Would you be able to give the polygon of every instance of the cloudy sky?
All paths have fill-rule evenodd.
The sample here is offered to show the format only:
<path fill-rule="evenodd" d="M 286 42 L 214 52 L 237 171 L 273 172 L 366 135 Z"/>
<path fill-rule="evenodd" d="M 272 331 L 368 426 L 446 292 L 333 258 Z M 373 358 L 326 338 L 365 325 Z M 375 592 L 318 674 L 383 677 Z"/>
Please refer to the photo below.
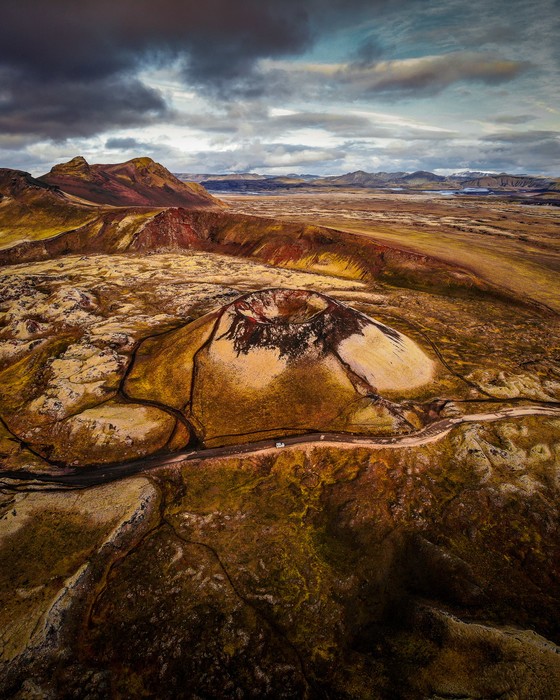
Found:
<path fill-rule="evenodd" d="M 368 171 L 426 169 L 444 173 L 467 169 L 560 175 L 560 0 L 226 0 L 2 0 L 0 31 L 0 167 L 14 167 L 40 174 L 80 153 L 90 162 L 118 162 L 148 154 L 175 172 L 244 172 L 337 174 L 362 169 Z"/>

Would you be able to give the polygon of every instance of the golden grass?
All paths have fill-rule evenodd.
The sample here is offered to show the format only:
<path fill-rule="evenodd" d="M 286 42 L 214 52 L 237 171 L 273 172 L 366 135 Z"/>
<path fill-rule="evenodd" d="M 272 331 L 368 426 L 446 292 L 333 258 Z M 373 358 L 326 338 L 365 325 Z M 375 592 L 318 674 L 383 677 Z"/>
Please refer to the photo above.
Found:
<path fill-rule="evenodd" d="M 41 240 L 55 236 L 63 232 L 82 226 L 96 218 L 99 212 L 94 208 L 75 208 L 67 206 L 45 208 L 37 206 L 32 208 L 16 203 L 11 203 L 0 206 L 0 248 L 6 248 L 25 241 L 32 241 Z"/>

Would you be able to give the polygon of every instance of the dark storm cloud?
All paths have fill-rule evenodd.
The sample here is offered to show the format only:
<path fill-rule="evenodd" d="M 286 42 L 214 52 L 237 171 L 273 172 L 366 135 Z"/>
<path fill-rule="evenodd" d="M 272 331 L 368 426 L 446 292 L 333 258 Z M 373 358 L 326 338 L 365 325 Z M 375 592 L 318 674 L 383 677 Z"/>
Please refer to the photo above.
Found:
<path fill-rule="evenodd" d="M 148 124 L 166 114 L 166 105 L 158 92 L 144 85 L 136 79 L 112 76 L 86 81 L 66 79 L 55 82 L 29 79 L 19 72 L 8 76 L 4 73 L 0 78 L 3 96 L 0 100 L 0 132 L 7 134 L 27 134 L 61 140 L 75 136 L 90 136 L 110 127 Z"/>
<path fill-rule="evenodd" d="M 131 137 L 115 137 L 107 139 L 105 143 L 105 147 L 109 149 L 122 150 L 135 149 L 139 149 L 144 148 L 148 145 L 140 142 L 136 139 Z"/>
<path fill-rule="evenodd" d="M 317 38 L 330 28 L 351 24 L 391 3 L 381 0 L 246 0 L 239 2 L 225 0 L 76 0 L 3 0 L 0 21 L 0 82 L 1 128 L 55 138 L 65 135 L 88 135 L 110 126 L 143 123 L 144 118 L 165 111 L 161 98 L 132 78 L 141 67 L 176 59 L 180 61 L 186 80 L 222 96 L 236 92 L 253 98 L 267 91 L 267 78 L 251 74 L 258 59 L 297 55 L 310 47 Z M 417 0 L 396 0 L 409 3 Z"/>
<path fill-rule="evenodd" d="M 211 80 L 244 75 L 257 59 L 298 53 L 310 46 L 317 34 L 331 27 L 356 21 L 364 11 L 375 12 L 375 7 L 385 5 L 384 1 L 360 0 L 246 0 L 239 2 L 228 0 L 99 0 L 94 2 L 69 0 L 7 0 L 3 3 L 0 30 L 0 62 L 44 78 L 97 78 L 111 75 L 136 65 L 139 59 L 159 54 L 186 54 L 189 58 L 189 73 L 196 79 Z"/>

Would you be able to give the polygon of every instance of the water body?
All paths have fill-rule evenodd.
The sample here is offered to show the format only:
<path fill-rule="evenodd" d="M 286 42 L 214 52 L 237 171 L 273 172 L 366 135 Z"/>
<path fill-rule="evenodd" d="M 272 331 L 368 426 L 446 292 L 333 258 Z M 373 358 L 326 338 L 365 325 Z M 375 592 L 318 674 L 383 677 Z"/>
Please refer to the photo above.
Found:
<path fill-rule="evenodd" d="M 445 189 L 439 190 L 422 190 L 422 193 L 431 194 L 436 194 L 444 196 L 470 195 L 485 196 L 494 194 L 495 193 L 486 188 L 464 188 L 466 189 L 454 190 Z"/>

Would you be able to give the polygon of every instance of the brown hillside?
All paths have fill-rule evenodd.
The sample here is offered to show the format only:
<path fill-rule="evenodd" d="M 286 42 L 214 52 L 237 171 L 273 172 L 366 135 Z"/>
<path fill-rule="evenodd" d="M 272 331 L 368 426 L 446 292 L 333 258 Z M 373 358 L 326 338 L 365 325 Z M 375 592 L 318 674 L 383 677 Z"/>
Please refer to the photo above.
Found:
<path fill-rule="evenodd" d="M 483 187 L 491 189 L 518 189 L 545 190 L 550 189 L 552 184 L 550 180 L 540 177 L 522 176 L 518 176 L 506 174 L 501 174 L 497 175 L 488 175 L 462 182 L 462 187 Z"/>
<path fill-rule="evenodd" d="M 428 256 L 377 243 L 365 237 L 313 225 L 217 211 L 197 211 L 180 208 L 169 208 L 163 211 L 136 211 L 124 208 L 97 212 L 98 216 L 86 225 L 45 240 L 22 243 L 0 253 L 0 265 L 43 260 L 67 254 L 132 253 L 143 254 L 156 252 L 194 250 L 225 254 L 257 261 L 278 267 L 315 273 L 351 280 L 379 280 L 399 286 L 460 294 L 476 291 L 497 291 L 470 271 Z"/>
<path fill-rule="evenodd" d="M 51 171 L 40 178 L 42 182 L 56 186 L 71 194 L 95 203 L 116 206 L 148 206 L 152 207 L 179 206 L 190 208 L 204 208 L 224 206 L 199 184 L 182 182 L 161 165 L 148 158 L 136 158 L 122 164 L 100 164 L 90 165 L 83 157 L 79 156 L 66 163 L 55 166 Z"/>
<path fill-rule="evenodd" d="M 0 169 L 0 249 L 24 240 L 36 240 L 54 235 L 83 225 L 97 215 L 94 207 L 78 202 L 63 192 L 58 187 L 44 183 L 34 178 L 27 172 L 9 169 Z"/>

